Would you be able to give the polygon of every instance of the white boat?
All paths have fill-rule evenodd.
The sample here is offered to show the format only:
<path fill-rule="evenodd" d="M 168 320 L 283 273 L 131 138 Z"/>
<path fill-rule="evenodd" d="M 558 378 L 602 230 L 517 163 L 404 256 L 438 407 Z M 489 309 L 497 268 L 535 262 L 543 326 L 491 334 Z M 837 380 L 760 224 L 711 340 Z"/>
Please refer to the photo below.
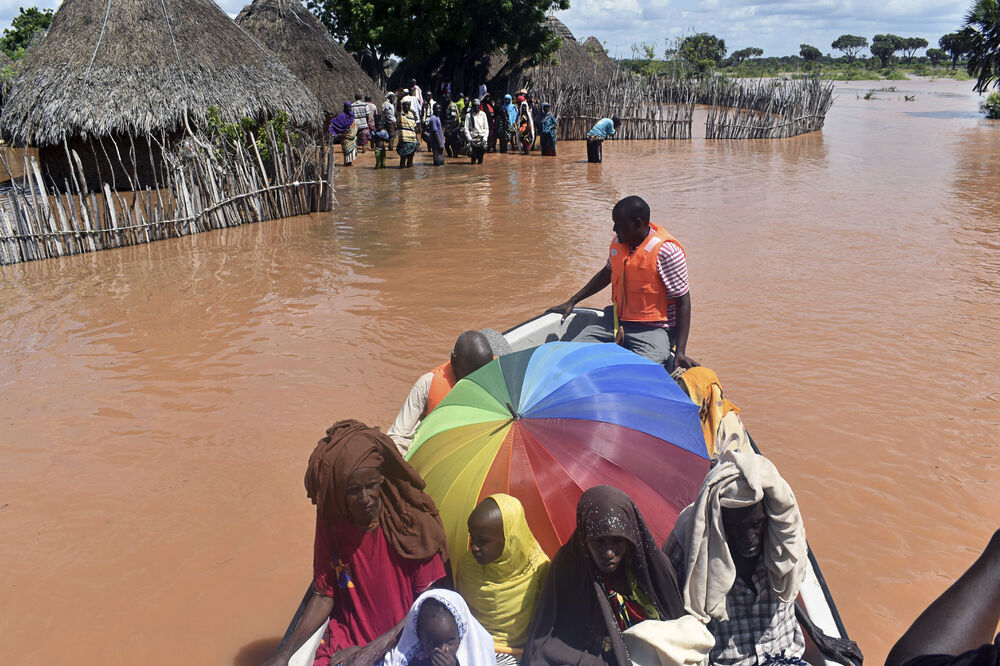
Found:
<path fill-rule="evenodd" d="M 603 310 L 591 308 L 577 308 L 563 322 L 560 314 L 546 313 L 522 323 L 501 334 L 490 329 L 484 330 L 497 354 L 519 351 L 557 340 L 570 340 L 585 327 L 601 320 L 606 315 Z M 847 634 L 831 594 L 811 549 L 809 549 L 809 565 L 805 580 L 800 590 L 799 602 L 813 625 L 830 637 L 848 639 Z M 300 649 L 289 663 L 293 666 L 310 666 L 313 662 L 313 655 L 322 637 L 324 625 Z M 827 659 L 816 648 L 809 637 L 809 632 L 803 626 L 807 646 L 804 659 L 815 666 L 839 666 L 838 662 Z M 308 590 L 283 639 L 287 639 L 298 621 L 309 595 Z M 759 452 L 751 436 L 751 445 Z"/>

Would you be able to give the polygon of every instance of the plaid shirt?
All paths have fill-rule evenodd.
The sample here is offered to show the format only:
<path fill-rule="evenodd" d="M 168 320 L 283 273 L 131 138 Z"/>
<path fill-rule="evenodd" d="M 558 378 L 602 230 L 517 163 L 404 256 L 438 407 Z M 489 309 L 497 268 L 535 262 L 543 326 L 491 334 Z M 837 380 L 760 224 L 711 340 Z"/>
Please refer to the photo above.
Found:
<path fill-rule="evenodd" d="M 805 649 L 803 635 L 795 615 L 794 602 L 781 602 L 770 584 L 762 557 L 752 577 L 755 593 L 738 574 L 726 598 L 726 609 L 730 620 L 722 622 L 712 619 L 707 627 L 717 641 L 710 655 L 710 663 L 714 666 L 760 666 L 779 659 L 795 661 L 801 659 Z M 684 580 L 685 554 L 676 542 L 668 556 L 678 574 L 679 580 Z"/>

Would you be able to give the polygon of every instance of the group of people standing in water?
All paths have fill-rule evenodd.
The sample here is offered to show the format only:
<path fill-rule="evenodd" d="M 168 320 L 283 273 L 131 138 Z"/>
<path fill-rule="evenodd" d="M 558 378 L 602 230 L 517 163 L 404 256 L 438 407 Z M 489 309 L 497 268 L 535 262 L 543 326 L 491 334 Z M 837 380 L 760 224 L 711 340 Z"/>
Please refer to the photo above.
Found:
<path fill-rule="evenodd" d="M 431 154 L 433 166 L 444 166 L 446 157 L 469 156 L 471 163 L 481 164 L 486 153 L 510 151 L 525 155 L 540 147 L 542 156 L 555 156 L 559 120 L 548 102 L 538 103 L 527 90 L 523 89 L 514 94 L 506 94 L 497 102 L 482 84 L 478 96 L 470 99 L 465 93 L 451 97 L 450 88 L 441 90 L 438 102 L 429 91 L 426 95 L 414 78 L 406 89 L 388 93 L 380 109 L 369 97 L 357 92 L 354 102 L 345 101 L 342 113 L 331 119 L 328 128 L 334 142 L 341 145 L 345 166 L 351 166 L 359 151 L 364 153 L 370 144 L 375 156 L 375 168 L 384 168 L 387 151 L 397 150 L 400 168 L 410 167 L 422 140 Z M 601 162 L 601 141 L 614 137 L 617 120 L 605 118 L 598 122 L 588 136 L 588 158 L 593 162 Z"/>

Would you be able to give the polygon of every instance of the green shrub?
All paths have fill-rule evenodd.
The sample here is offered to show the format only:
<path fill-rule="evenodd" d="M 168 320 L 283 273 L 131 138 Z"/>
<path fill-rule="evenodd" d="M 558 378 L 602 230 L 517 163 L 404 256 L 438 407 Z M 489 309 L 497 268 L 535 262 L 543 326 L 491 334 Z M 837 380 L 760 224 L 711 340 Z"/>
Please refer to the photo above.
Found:
<path fill-rule="evenodd" d="M 988 118 L 993 119 L 1000 119 L 1000 91 L 991 93 L 988 98 L 980 104 L 980 110 L 987 115 Z"/>
<path fill-rule="evenodd" d="M 883 75 L 886 80 L 908 80 L 908 77 L 900 71 L 892 69 L 885 70 L 881 70 Z"/>
<path fill-rule="evenodd" d="M 289 117 L 287 113 L 280 110 L 274 118 L 264 121 L 259 121 L 246 117 L 241 118 L 238 123 L 223 123 L 217 107 L 211 105 L 207 111 L 208 131 L 217 152 L 232 157 L 236 155 L 237 144 L 242 144 L 247 151 L 251 153 L 251 136 L 264 162 L 271 162 L 271 150 L 270 131 L 273 130 L 277 149 L 280 151 L 284 150 L 284 143 Z"/>

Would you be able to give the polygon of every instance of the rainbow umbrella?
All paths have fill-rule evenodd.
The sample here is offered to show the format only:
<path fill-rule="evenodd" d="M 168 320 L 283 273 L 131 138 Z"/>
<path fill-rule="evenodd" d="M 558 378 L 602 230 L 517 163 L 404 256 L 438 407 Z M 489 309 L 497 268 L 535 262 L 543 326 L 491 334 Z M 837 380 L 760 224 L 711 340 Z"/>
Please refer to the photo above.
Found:
<path fill-rule="evenodd" d="M 524 506 L 530 527 L 544 550 L 551 556 L 574 532 L 576 504 L 585 489 L 604 483 L 629 493 L 660 543 L 667 538 L 680 510 L 694 500 L 710 465 L 698 409 L 661 366 L 614 344 L 554 342 L 502 356 L 460 381 L 420 426 L 406 458 L 425 479 L 428 492 L 438 505 L 453 553 L 463 551 L 467 545 L 467 517 L 476 504 L 487 496 L 500 491 L 517 497 Z"/>

